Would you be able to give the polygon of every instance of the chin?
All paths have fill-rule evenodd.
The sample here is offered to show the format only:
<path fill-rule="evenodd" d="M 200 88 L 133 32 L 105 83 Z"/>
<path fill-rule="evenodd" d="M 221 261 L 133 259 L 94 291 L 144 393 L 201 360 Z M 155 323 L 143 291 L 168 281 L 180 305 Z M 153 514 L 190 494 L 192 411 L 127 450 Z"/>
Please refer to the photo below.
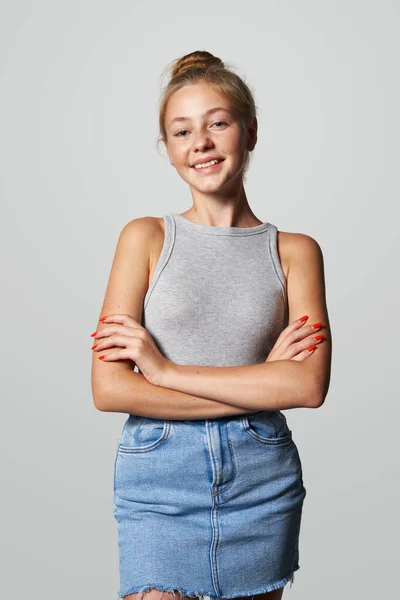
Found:
<path fill-rule="evenodd" d="M 198 182 L 194 183 L 190 183 L 191 187 L 198 190 L 202 192 L 211 192 L 215 191 L 216 192 L 220 190 L 225 186 L 227 182 L 225 181 L 223 182 L 214 182 L 216 183 L 208 182 L 204 182 L 203 185 L 199 184 Z"/>

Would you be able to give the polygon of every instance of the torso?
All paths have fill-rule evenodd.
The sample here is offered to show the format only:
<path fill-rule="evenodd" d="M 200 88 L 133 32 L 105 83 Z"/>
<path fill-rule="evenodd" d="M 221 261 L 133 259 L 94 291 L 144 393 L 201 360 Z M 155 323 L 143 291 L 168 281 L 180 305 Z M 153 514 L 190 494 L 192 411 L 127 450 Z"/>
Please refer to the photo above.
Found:
<path fill-rule="evenodd" d="M 152 217 L 157 226 L 153 228 L 153 234 L 150 241 L 149 272 L 148 286 L 150 287 L 154 272 L 162 250 L 164 239 L 164 219 L 161 217 Z M 295 233 L 284 232 L 278 231 L 278 251 L 283 271 L 286 279 L 288 278 L 289 268 L 289 252 L 296 238 L 297 234 Z"/>

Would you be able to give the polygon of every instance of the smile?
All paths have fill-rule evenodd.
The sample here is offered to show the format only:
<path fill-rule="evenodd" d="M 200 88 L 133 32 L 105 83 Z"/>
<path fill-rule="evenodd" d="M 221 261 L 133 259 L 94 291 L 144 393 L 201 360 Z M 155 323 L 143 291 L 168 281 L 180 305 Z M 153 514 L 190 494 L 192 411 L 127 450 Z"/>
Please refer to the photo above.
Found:
<path fill-rule="evenodd" d="M 215 160 L 204 163 L 202 163 L 193 167 L 195 170 L 200 172 L 207 173 L 215 170 L 219 168 L 219 165 L 223 162 L 223 158 L 222 160 Z"/>

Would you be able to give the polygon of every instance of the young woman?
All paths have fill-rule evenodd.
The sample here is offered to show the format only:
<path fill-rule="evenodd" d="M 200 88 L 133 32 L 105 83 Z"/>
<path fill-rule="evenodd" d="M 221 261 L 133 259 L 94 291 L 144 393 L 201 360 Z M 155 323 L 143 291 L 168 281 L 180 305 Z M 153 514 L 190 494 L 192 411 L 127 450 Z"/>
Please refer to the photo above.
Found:
<path fill-rule="evenodd" d="M 204 51 L 196 51 L 176 61 L 160 104 L 160 133 L 171 163 L 188 186 L 194 203 L 184 214 L 167 213 L 161 217 L 143 217 L 129 221 L 120 234 L 95 338 L 92 366 L 92 387 L 95 406 L 102 411 L 128 413 L 117 448 L 114 477 L 114 515 L 118 524 L 120 587 L 118 597 L 127 600 L 153 600 L 192 597 L 229 598 L 253 597 L 265 600 L 281 600 L 283 589 L 299 568 L 299 534 L 305 490 L 300 456 L 282 409 L 315 408 L 323 404 L 330 383 L 331 339 L 325 296 L 323 257 L 318 243 L 307 234 L 279 232 L 274 224 L 257 219 L 249 205 L 242 181 L 257 139 L 256 107 L 249 87 L 219 59 Z"/>

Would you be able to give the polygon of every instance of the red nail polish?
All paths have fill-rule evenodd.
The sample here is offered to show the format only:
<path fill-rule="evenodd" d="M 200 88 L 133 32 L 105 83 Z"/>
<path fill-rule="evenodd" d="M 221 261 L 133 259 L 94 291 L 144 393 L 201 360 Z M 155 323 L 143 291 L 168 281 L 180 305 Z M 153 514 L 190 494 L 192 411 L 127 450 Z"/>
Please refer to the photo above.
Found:
<path fill-rule="evenodd" d="M 320 340 L 324 339 L 324 335 L 320 334 L 322 335 L 314 336 L 315 341 L 316 340 Z"/>
<path fill-rule="evenodd" d="M 304 322 L 308 319 L 308 315 L 306 315 L 304 316 L 297 320 L 300 322 Z"/>
<path fill-rule="evenodd" d="M 99 321 L 104 322 L 104 321 L 107 317 L 108 316 L 103 316 L 103 317 L 99 319 Z"/>
<path fill-rule="evenodd" d="M 92 349 L 90 350 L 93 350 L 97 348 L 98 344 L 96 344 L 90 348 Z"/>
<path fill-rule="evenodd" d="M 310 352 L 315 349 L 316 349 L 316 345 L 314 345 L 306 349 L 309 351 Z"/>
<path fill-rule="evenodd" d="M 321 327 L 322 326 L 322 322 L 319 322 L 314 324 L 311 326 L 315 329 L 317 329 Z"/>
<path fill-rule="evenodd" d="M 92 332 L 91 337 L 95 337 L 97 333 L 97 331 L 93 333 Z"/>
<path fill-rule="evenodd" d="M 101 360 L 103 360 L 105 357 L 105 355 L 104 355 L 97 357 Z"/>

